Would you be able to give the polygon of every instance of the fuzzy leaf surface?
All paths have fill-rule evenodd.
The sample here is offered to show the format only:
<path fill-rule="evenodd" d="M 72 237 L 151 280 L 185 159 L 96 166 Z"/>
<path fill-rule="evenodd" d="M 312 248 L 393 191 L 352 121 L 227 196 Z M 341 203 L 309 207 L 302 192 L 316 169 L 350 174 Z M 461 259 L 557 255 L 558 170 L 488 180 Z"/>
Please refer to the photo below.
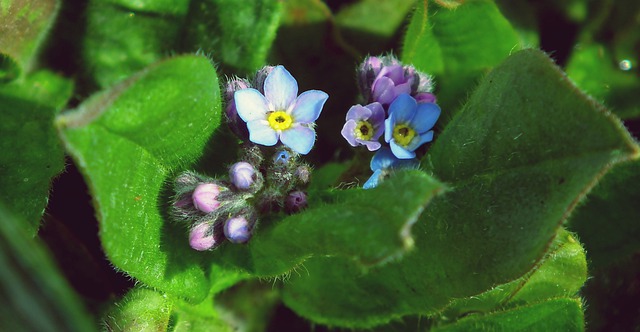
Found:
<path fill-rule="evenodd" d="M 341 261 L 329 259 L 310 260 L 304 266 L 310 273 L 292 279 L 285 287 L 284 298 L 286 304 L 302 316 L 327 324 L 364 327 L 383 323 L 406 314 L 432 314 L 440 310 L 453 299 L 474 295 L 523 276 L 543 257 L 559 226 L 600 177 L 615 163 L 639 156 L 639 149 L 618 119 L 601 106 L 579 92 L 544 53 L 534 50 L 525 50 L 512 55 L 485 78 L 463 109 L 438 137 L 422 164 L 427 171 L 452 188 L 445 195 L 436 197 L 421 216 L 414 229 L 416 249 L 399 262 L 386 265 L 365 275 Z"/>
<path fill-rule="evenodd" d="M 209 290 L 209 267 L 203 266 L 200 255 L 189 248 L 185 228 L 169 221 L 167 203 L 171 194 L 171 176 L 200 157 L 207 142 L 220 123 L 220 95 L 217 76 L 209 60 L 201 56 L 181 56 L 157 63 L 116 86 L 89 99 L 76 110 L 59 116 L 56 122 L 68 152 L 72 155 L 90 187 L 100 224 L 100 237 L 107 256 L 115 266 L 148 285 L 168 293 L 195 301 L 202 300 Z"/>
<path fill-rule="evenodd" d="M 37 232 L 43 212 L 47 204 L 51 179 L 64 169 L 64 153 L 52 124 L 56 113 L 64 106 L 71 95 L 73 86 L 71 82 L 50 72 L 40 71 L 19 80 L 0 86 L 0 132 L 2 136 L 0 144 L 0 198 L 5 202 L 26 222 L 25 226 L 33 236 Z"/>

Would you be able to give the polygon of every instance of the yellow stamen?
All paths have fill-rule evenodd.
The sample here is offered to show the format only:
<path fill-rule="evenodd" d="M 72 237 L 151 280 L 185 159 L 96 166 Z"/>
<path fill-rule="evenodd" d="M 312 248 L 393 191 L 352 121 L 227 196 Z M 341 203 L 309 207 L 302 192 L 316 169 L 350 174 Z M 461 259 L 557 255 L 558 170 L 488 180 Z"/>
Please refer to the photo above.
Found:
<path fill-rule="evenodd" d="M 271 112 L 268 116 L 268 122 L 271 128 L 277 131 L 285 130 L 292 126 L 293 120 L 290 115 L 283 111 L 277 111 Z"/>
<path fill-rule="evenodd" d="M 393 137 L 396 143 L 401 146 L 406 147 L 412 141 L 416 134 L 415 130 L 405 124 L 399 124 L 394 127 L 393 133 Z"/>
<path fill-rule="evenodd" d="M 355 130 L 355 134 L 354 132 L 356 138 L 362 140 L 367 141 L 371 139 L 374 133 L 372 125 L 367 121 L 359 121 L 356 126 Z"/>

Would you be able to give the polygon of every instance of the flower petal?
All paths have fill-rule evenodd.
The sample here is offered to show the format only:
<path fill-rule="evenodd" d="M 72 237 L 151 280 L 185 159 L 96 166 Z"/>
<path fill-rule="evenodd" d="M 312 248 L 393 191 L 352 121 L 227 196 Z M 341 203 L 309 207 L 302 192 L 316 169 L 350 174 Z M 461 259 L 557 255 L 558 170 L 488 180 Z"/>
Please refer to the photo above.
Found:
<path fill-rule="evenodd" d="M 312 123 L 318 118 L 322 110 L 324 104 L 328 98 L 328 96 L 325 92 L 317 90 L 310 90 L 301 94 L 295 101 L 291 114 L 295 123 Z"/>
<path fill-rule="evenodd" d="M 417 103 L 414 98 L 407 94 L 401 94 L 396 98 L 390 106 L 389 109 L 390 119 L 392 116 L 395 120 L 393 124 L 398 123 L 402 124 L 411 122 L 416 113 Z"/>
<path fill-rule="evenodd" d="M 265 97 L 273 107 L 272 111 L 286 111 L 293 103 L 297 97 L 298 89 L 297 81 L 295 79 L 283 66 L 280 65 L 275 67 L 267 77 L 264 84 Z"/>
<path fill-rule="evenodd" d="M 435 124 L 441 112 L 440 108 L 437 104 L 431 103 L 421 103 L 423 104 L 418 104 L 416 113 L 412 121 L 412 125 L 415 130 L 419 133 L 423 133 L 431 129 Z"/>
<path fill-rule="evenodd" d="M 278 136 L 275 130 L 269 126 L 268 121 L 264 120 L 255 120 L 247 123 L 248 128 L 250 136 L 249 138 L 251 142 L 258 144 L 267 146 L 271 146 L 275 145 L 278 141 Z"/>
<path fill-rule="evenodd" d="M 372 114 L 372 110 L 367 107 L 357 104 L 359 105 L 353 105 L 349 110 L 346 115 L 346 120 L 352 120 L 359 121 L 365 119 L 365 120 L 370 118 Z"/>
<path fill-rule="evenodd" d="M 354 132 L 357 125 L 357 123 L 353 120 L 348 120 L 344 125 L 341 131 L 342 136 L 344 137 L 351 146 L 356 147 L 357 145 Z"/>
<path fill-rule="evenodd" d="M 364 106 L 371 111 L 371 114 L 369 118 L 368 118 L 370 123 L 375 127 L 377 125 L 381 125 L 385 118 L 385 111 L 383 107 L 380 103 L 376 102 Z"/>
<path fill-rule="evenodd" d="M 373 157 L 370 163 L 370 167 L 372 171 L 375 171 L 388 168 L 392 166 L 393 164 L 397 162 L 396 158 L 389 148 L 385 147 L 379 149 Z"/>
<path fill-rule="evenodd" d="M 395 156 L 399 159 L 408 159 L 415 158 L 416 155 L 415 152 L 407 150 L 403 148 L 394 141 L 396 140 L 391 140 L 390 143 L 391 150 Z"/>
<path fill-rule="evenodd" d="M 387 105 L 391 103 L 396 97 L 396 95 L 394 92 L 394 83 L 390 78 L 386 77 L 378 77 L 374 82 L 372 86 L 372 99 L 377 102 Z"/>
<path fill-rule="evenodd" d="M 432 130 L 420 135 L 420 136 L 413 139 L 407 147 L 408 149 L 413 151 L 414 150 L 426 143 L 431 142 L 433 139 L 434 134 L 433 130 Z"/>
<path fill-rule="evenodd" d="M 361 145 L 365 145 L 369 151 L 374 151 L 378 150 L 381 146 L 381 143 L 378 142 L 374 140 L 365 141 L 365 140 L 358 139 L 354 140 L 359 144 Z"/>
<path fill-rule="evenodd" d="M 385 142 L 390 142 L 392 138 L 393 130 L 394 125 L 395 127 L 395 120 L 392 114 L 388 119 L 386 119 L 384 123 L 385 125 L 384 136 L 385 134 Z"/>
<path fill-rule="evenodd" d="M 280 136 L 282 143 L 297 153 L 305 155 L 310 151 L 314 144 L 315 140 L 315 131 L 308 127 L 298 124 L 294 124 L 294 126 L 282 132 Z"/>
<path fill-rule="evenodd" d="M 376 170 L 370 178 L 364 183 L 363 188 L 364 189 L 369 189 L 374 188 L 379 184 L 382 179 L 382 170 Z"/>
<path fill-rule="evenodd" d="M 260 119 L 266 119 L 266 114 L 269 110 L 268 107 L 268 103 L 264 96 L 256 89 L 249 88 L 239 90 L 234 93 L 235 104 L 237 113 L 243 121 L 248 122 Z"/>

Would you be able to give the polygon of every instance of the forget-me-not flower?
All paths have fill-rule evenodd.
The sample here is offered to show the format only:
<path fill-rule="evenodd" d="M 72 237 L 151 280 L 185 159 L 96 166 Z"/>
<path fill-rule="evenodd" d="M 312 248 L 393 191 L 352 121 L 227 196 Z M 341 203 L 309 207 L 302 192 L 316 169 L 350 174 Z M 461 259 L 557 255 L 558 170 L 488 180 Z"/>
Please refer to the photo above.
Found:
<path fill-rule="evenodd" d="M 297 82 L 283 66 L 279 65 L 274 68 L 267 76 L 264 82 L 264 95 L 257 90 L 252 88 L 235 91 L 234 98 L 237 112 L 241 119 L 247 123 L 250 141 L 257 144 L 268 146 L 273 146 L 280 141 L 292 150 L 301 154 L 307 154 L 314 145 L 315 137 L 314 123 L 317 119 L 328 96 L 325 92 L 317 90 L 310 90 L 298 95 L 298 87 Z"/>
<path fill-rule="evenodd" d="M 389 118 L 385 120 L 385 141 L 390 144 L 391 150 L 396 157 L 402 159 L 409 159 L 415 157 L 415 150 L 420 146 L 432 140 L 434 134 L 432 129 L 440 114 L 440 109 L 438 105 L 434 103 L 418 103 L 414 98 L 407 94 L 403 94 L 398 96 L 390 106 L 389 111 Z"/>
<path fill-rule="evenodd" d="M 384 132 L 385 111 L 380 103 L 375 102 L 365 106 L 355 105 L 350 108 L 346 115 L 346 121 L 341 132 L 342 135 L 352 147 L 359 145 L 365 145 L 369 151 L 374 151 L 382 147 L 378 140 Z"/>
<path fill-rule="evenodd" d="M 364 184 L 362 189 L 370 189 L 376 187 L 384 178 L 388 176 L 391 171 L 395 169 L 417 168 L 419 164 L 416 158 L 410 159 L 398 159 L 389 148 L 385 147 L 379 149 L 370 162 L 370 169 L 375 172 L 373 174 Z"/>

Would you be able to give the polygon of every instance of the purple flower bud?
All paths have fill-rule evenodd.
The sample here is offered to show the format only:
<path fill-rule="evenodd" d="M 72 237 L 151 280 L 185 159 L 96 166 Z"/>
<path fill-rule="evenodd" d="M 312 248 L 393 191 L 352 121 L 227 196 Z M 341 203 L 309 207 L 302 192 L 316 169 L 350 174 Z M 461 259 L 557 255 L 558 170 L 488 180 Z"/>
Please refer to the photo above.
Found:
<path fill-rule="evenodd" d="M 433 93 L 427 92 L 421 92 L 423 93 L 418 93 L 415 97 L 417 103 L 436 103 L 436 97 Z"/>
<path fill-rule="evenodd" d="M 264 94 L 264 83 L 267 77 L 276 67 L 274 66 L 266 66 L 262 68 L 256 73 L 256 74 L 253 82 L 255 87 L 260 93 Z"/>
<path fill-rule="evenodd" d="M 225 113 L 227 122 L 230 129 L 241 139 L 245 141 L 249 139 L 249 133 L 245 122 L 240 117 L 237 112 L 234 96 L 236 91 L 251 88 L 250 83 L 246 80 L 237 78 L 228 82 L 225 91 L 226 104 Z"/>
<path fill-rule="evenodd" d="M 302 191 L 292 191 L 287 197 L 285 201 L 285 211 L 290 214 L 296 213 L 306 208 L 307 206 L 307 195 Z"/>
<path fill-rule="evenodd" d="M 203 251 L 213 249 L 221 244 L 224 239 L 221 232 L 215 226 L 208 222 L 202 222 L 191 229 L 189 239 L 190 246 L 194 249 L 199 251 Z"/>
<path fill-rule="evenodd" d="M 237 188 L 241 190 L 246 190 L 250 188 L 254 184 L 256 180 L 256 170 L 252 165 L 247 162 L 237 162 L 230 167 L 229 174 L 231 181 L 235 186 Z"/>
<path fill-rule="evenodd" d="M 372 84 L 375 79 L 380 71 L 383 65 L 381 59 L 373 56 L 368 56 L 363 62 L 360 66 L 357 71 L 358 75 L 358 86 L 365 100 L 370 100 L 371 90 Z"/>
<path fill-rule="evenodd" d="M 297 169 L 296 168 L 295 175 L 300 183 L 305 184 L 309 183 L 311 174 L 311 170 L 308 166 L 304 165 L 300 165 Z"/>
<path fill-rule="evenodd" d="M 251 84 L 248 80 L 236 77 L 228 81 L 225 87 L 225 97 L 227 104 L 236 104 L 233 102 L 234 94 L 236 91 L 244 89 L 251 88 Z"/>
<path fill-rule="evenodd" d="M 193 203 L 196 209 L 206 213 L 211 213 L 219 207 L 221 203 L 218 199 L 219 194 L 223 189 L 218 185 L 214 183 L 205 183 L 197 186 L 192 195 Z"/>
<path fill-rule="evenodd" d="M 233 217 L 227 220 L 224 225 L 224 233 L 226 237 L 230 242 L 235 243 L 246 243 L 250 239 L 252 234 L 251 231 L 253 225 L 244 215 L 238 215 L 240 216 Z"/>

